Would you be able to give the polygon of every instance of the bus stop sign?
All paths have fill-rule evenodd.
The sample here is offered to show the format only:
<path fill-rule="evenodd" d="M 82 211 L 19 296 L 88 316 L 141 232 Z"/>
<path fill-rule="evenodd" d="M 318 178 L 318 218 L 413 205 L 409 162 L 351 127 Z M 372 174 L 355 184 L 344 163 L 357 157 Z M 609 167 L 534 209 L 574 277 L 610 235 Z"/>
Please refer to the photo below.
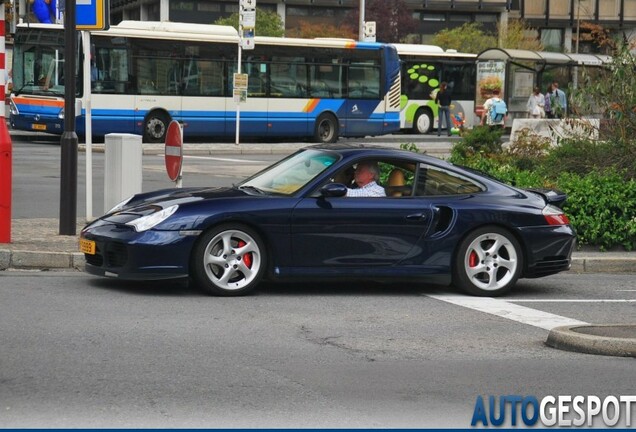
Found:
<path fill-rule="evenodd" d="M 182 146 L 183 142 L 181 125 L 177 121 L 173 120 L 169 125 L 166 133 L 165 152 L 165 163 L 168 175 L 172 181 L 176 181 L 180 178 L 183 158 L 182 151 Z"/>
<path fill-rule="evenodd" d="M 76 30 L 107 30 L 110 26 L 110 22 L 109 18 L 110 14 L 109 8 L 110 0 L 76 0 Z"/>

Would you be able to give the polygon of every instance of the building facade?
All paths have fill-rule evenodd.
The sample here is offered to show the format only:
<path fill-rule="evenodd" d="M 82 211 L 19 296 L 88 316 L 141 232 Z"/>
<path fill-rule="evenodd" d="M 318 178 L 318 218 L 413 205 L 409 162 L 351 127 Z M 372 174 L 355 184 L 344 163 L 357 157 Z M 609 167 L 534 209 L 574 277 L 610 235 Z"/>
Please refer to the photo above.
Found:
<path fill-rule="evenodd" d="M 496 31 L 498 23 L 504 24 L 509 19 L 522 18 L 537 30 L 546 49 L 569 52 L 593 52 L 597 50 L 582 23 L 591 23 L 600 25 L 617 35 L 625 35 L 629 38 L 636 36 L 636 0 L 403 0 L 420 26 L 410 42 L 429 43 L 434 34 L 445 28 L 458 27 L 467 22 L 481 22 L 484 29 L 492 32 Z M 111 14 L 111 23 L 116 24 L 123 20 L 142 20 L 202 23 L 210 24 L 239 10 L 239 0 L 110 0 Z M 362 0 L 257 0 L 257 7 L 277 12 L 282 17 L 286 29 L 298 28 L 301 21 L 317 24 L 350 25 L 350 11 L 359 9 Z M 32 13 L 25 14 L 19 13 L 22 20 L 36 20 Z M 24 5 L 29 0 L 20 0 Z"/>

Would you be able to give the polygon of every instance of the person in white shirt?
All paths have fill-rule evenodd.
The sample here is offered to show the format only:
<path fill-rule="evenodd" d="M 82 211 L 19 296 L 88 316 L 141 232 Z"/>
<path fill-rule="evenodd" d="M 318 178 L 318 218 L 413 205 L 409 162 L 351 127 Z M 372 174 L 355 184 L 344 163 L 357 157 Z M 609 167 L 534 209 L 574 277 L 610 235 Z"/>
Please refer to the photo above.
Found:
<path fill-rule="evenodd" d="M 379 176 L 379 168 L 376 162 L 361 162 L 357 164 L 354 174 L 354 181 L 359 188 L 355 189 L 347 188 L 347 197 L 385 197 L 386 195 L 385 189 L 377 183 Z"/>
<path fill-rule="evenodd" d="M 534 87 L 533 93 L 529 97 L 527 104 L 527 109 L 531 117 L 536 119 L 545 117 L 545 113 L 544 109 L 545 103 L 545 96 L 540 93 L 539 87 Z"/>

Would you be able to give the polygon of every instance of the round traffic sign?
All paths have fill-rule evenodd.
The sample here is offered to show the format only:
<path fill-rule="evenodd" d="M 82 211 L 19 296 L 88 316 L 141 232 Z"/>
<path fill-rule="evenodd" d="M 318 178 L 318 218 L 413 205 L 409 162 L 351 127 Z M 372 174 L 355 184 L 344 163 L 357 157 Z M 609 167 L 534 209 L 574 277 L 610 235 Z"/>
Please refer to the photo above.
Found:
<path fill-rule="evenodd" d="M 173 120 L 169 125 L 166 133 L 165 152 L 165 163 L 168 175 L 172 181 L 176 181 L 180 176 L 182 165 L 183 156 L 182 153 L 182 146 L 183 142 L 182 135 L 182 130 L 181 126 L 177 121 Z"/>

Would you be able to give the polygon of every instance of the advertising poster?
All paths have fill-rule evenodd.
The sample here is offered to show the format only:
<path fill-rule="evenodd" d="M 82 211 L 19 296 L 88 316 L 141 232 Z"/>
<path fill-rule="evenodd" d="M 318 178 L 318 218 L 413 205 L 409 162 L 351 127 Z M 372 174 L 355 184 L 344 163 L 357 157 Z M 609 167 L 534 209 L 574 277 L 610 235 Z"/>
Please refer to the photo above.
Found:
<path fill-rule="evenodd" d="M 486 100 L 492 96 L 493 90 L 498 89 L 500 92 L 500 97 L 504 99 L 505 77 L 505 62 L 489 60 L 490 61 L 482 61 L 477 63 L 477 74 L 476 78 L 477 82 L 476 89 L 475 106 L 475 110 L 479 111 Z"/>

